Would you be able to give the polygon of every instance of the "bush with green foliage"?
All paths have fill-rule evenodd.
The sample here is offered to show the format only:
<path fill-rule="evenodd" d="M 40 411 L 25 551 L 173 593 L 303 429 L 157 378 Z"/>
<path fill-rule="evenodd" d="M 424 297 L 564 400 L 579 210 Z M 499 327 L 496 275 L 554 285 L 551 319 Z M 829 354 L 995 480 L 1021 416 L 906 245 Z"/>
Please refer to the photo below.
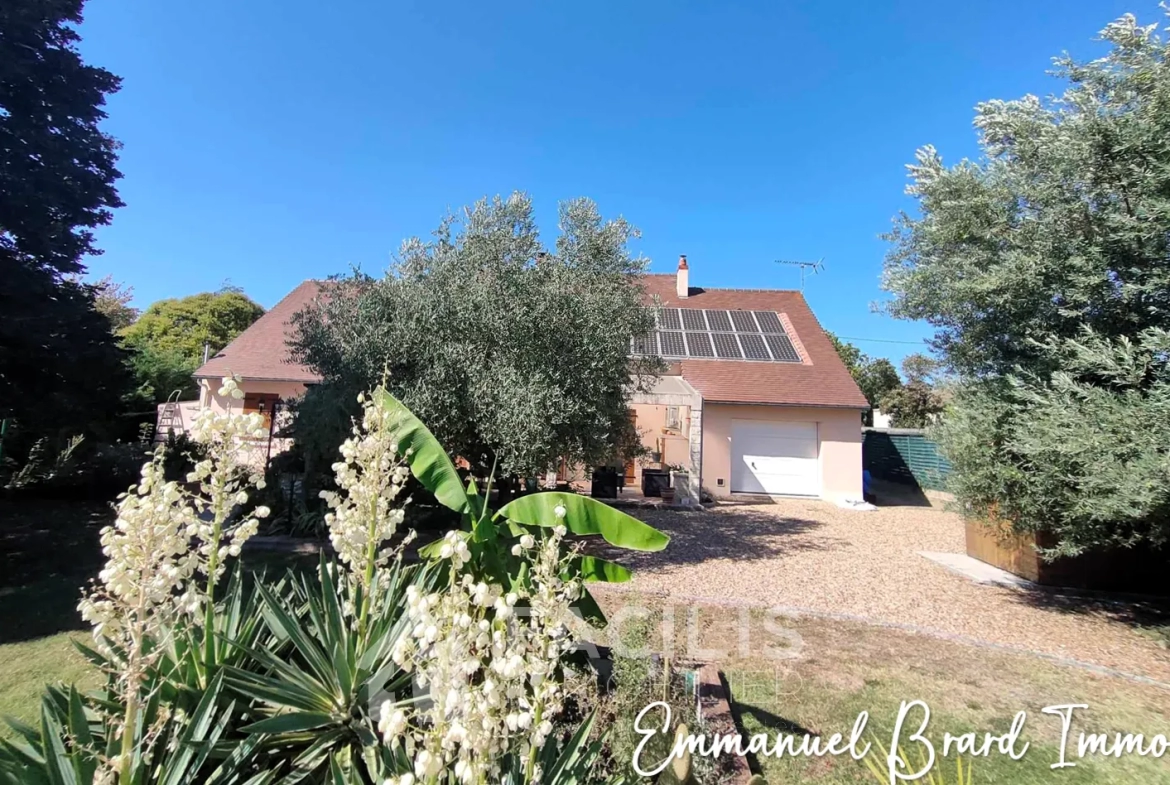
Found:
<path fill-rule="evenodd" d="M 202 363 L 205 349 L 213 356 L 264 314 L 264 309 L 236 287 L 225 287 L 216 292 L 206 292 L 181 298 L 164 299 L 153 303 L 128 327 L 121 331 L 123 345 L 131 352 L 131 362 L 138 384 L 140 397 L 151 402 L 164 402 L 177 389 L 180 399 L 190 399 L 198 389 L 191 375 Z"/>
<path fill-rule="evenodd" d="M 883 398 L 901 386 L 901 382 L 896 369 L 887 358 L 872 358 L 850 343 L 842 340 L 832 333 L 825 332 L 848 370 L 872 408 L 878 408 Z M 863 413 L 864 424 L 872 425 L 872 411 Z"/>
<path fill-rule="evenodd" d="M 443 221 L 432 240 L 408 239 L 387 276 L 378 280 L 361 274 L 328 283 L 317 302 L 295 317 L 298 333 L 292 344 L 297 356 L 325 378 L 308 391 L 301 409 L 314 412 L 307 425 L 296 425 L 310 464 L 324 464 L 343 437 L 355 411 L 355 395 L 385 379 L 386 386 L 428 422 L 442 441 L 484 476 L 494 467 L 501 478 L 541 474 L 563 459 L 594 466 L 612 461 L 622 445 L 638 443 L 636 438 L 623 438 L 632 428 L 627 412 L 632 378 L 643 384 L 660 369 L 657 360 L 630 358 L 630 339 L 653 328 L 653 310 L 645 305 L 640 280 L 647 261 L 630 256 L 627 245 L 638 233 L 624 219 L 604 220 L 593 203 L 582 198 L 560 205 L 559 235 L 552 250 L 541 244 L 530 199 L 523 194 L 483 201 Z"/>
<path fill-rule="evenodd" d="M 1170 98 L 1170 45 L 1157 31 L 1126 16 L 1106 27 L 1101 36 L 1111 48 L 1104 57 L 1085 64 L 1059 57 L 1056 69 L 1069 86 L 1057 100 L 1034 98 L 980 104 L 975 121 L 984 157 L 947 168 L 932 146 L 919 151 L 908 192 L 918 200 L 920 215 L 898 218 L 885 271 L 885 286 L 894 294 L 889 310 L 898 317 L 926 320 L 937 329 L 934 347 L 957 379 L 940 440 L 953 469 L 954 491 L 970 513 L 1006 521 L 1023 531 L 1053 531 L 1061 541 L 1056 553 L 1074 554 L 1095 546 L 1163 544 L 1170 533 L 1170 441 L 1167 437 L 1167 332 L 1170 328 Z"/>

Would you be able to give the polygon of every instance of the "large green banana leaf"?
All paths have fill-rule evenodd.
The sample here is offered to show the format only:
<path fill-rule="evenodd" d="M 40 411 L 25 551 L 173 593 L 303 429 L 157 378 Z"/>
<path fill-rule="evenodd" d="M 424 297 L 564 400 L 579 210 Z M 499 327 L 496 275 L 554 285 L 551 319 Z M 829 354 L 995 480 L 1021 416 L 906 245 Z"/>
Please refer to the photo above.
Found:
<path fill-rule="evenodd" d="M 399 454 L 411 453 L 406 459 L 412 473 L 436 498 L 443 505 L 459 513 L 468 511 L 469 502 L 462 483 L 454 465 L 441 444 L 419 419 L 400 401 L 383 388 L 379 388 L 373 395 L 380 406 L 395 415 Z"/>
<path fill-rule="evenodd" d="M 512 501 L 499 510 L 499 515 L 517 523 L 526 525 L 551 527 L 562 521 L 556 517 L 555 508 L 562 505 L 566 512 L 563 522 L 570 531 L 582 535 L 600 534 L 609 544 L 632 550 L 645 551 L 661 551 L 669 542 L 669 536 L 623 512 L 589 497 L 563 492 L 543 492 L 523 496 Z"/>
<path fill-rule="evenodd" d="M 578 555 L 573 559 L 574 565 L 585 582 L 601 582 L 616 583 L 627 582 L 632 579 L 632 574 L 628 569 L 619 564 L 589 555 Z"/>

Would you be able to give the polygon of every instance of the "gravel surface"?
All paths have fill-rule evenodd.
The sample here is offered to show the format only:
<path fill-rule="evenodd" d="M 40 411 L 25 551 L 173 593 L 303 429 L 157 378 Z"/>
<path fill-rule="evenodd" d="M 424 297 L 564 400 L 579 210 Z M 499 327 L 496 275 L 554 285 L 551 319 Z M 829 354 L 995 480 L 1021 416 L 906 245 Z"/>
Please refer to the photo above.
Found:
<path fill-rule="evenodd" d="M 876 512 L 847 511 L 822 501 L 782 500 L 774 504 L 723 506 L 701 512 L 638 510 L 630 512 L 673 536 L 667 550 L 656 554 L 613 553 L 618 560 L 634 569 L 635 579 L 627 589 L 682 598 L 797 608 L 819 613 L 845 614 L 883 623 L 912 626 L 948 636 L 956 636 L 1106 667 L 1170 683 L 1170 654 L 1136 629 L 1136 622 L 1147 618 L 1141 606 L 1057 596 L 1050 592 L 1019 590 L 974 583 L 920 556 L 917 551 L 966 552 L 961 517 L 932 506 L 882 507 Z"/>

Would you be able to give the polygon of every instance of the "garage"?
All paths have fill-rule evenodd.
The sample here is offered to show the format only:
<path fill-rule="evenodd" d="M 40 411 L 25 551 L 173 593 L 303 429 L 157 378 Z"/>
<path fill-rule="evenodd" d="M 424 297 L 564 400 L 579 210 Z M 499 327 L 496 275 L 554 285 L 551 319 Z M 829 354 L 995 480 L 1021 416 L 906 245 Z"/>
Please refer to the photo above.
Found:
<path fill-rule="evenodd" d="M 816 422 L 776 422 L 745 420 L 733 420 L 731 424 L 731 492 L 761 494 L 819 496 L 821 492 L 819 470 L 818 431 Z"/>

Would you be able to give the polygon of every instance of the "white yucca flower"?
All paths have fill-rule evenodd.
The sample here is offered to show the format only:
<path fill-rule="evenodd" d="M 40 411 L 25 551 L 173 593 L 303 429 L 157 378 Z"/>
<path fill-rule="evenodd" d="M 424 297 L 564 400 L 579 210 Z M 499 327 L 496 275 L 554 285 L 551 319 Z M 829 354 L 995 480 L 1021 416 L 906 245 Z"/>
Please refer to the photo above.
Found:
<path fill-rule="evenodd" d="M 220 413 L 207 409 L 196 415 L 191 436 L 205 448 L 205 456 L 185 478 L 197 491 L 164 478 L 162 446 L 143 468 L 140 483 L 118 499 L 116 524 L 105 528 L 100 535 L 106 562 L 92 591 L 79 605 L 83 618 L 94 626 L 95 638 L 126 648 L 125 634 L 135 638 L 153 633 L 180 615 L 199 617 L 224 570 L 226 557 L 238 555 L 244 542 L 258 530 L 259 522 L 270 511 L 258 506 L 249 517 L 232 518 L 233 510 L 247 501 L 249 488 L 263 486 L 262 476 L 241 468 L 237 462 L 238 440 L 264 434 L 262 416 L 229 411 Z M 220 389 L 233 397 L 239 390 L 236 380 L 228 376 Z"/>
<path fill-rule="evenodd" d="M 393 415 L 368 397 L 359 396 L 364 410 L 360 422 L 354 423 L 353 436 L 341 444 L 340 451 L 343 459 L 332 465 L 340 492 L 322 491 L 320 495 L 332 509 L 325 517 L 333 545 L 341 562 L 347 565 L 356 579 L 367 587 L 375 577 L 377 567 L 386 563 L 395 552 L 385 548 L 403 521 L 405 512 L 402 505 L 396 501 L 410 473 L 398 454 Z"/>
<path fill-rule="evenodd" d="M 250 517 L 235 516 L 236 507 L 247 502 L 247 488 L 263 485 L 261 477 L 237 466 L 236 455 L 239 439 L 264 435 L 262 417 L 231 412 L 218 413 L 205 410 L 195 419 L 193 435 L 207 453 L 187 477 L 188 487 L 165 479 L 163 446 L 142 469 L 140 483 L 118 498 L 116 523 L 102 530 L 100 537 L 106 562 L 92 588 L 78 605 L 83 619 L 92 625 L 96 646 L 109 657 L 114 691 L 124 709 L 123 716 L 110 718 L 124 738 L 122 754 L 101 762 L 96 781 L 110 780 L 116 770 L 125 775 L 131 751 L 127 748 L 142 699 L 139 693 L 143 679 L 165 648 L 164 638 L 173 623 L 184 618 L 199 624 L 211 620 L 216 582 L 228 557 L 238 555 L 244 542 L 253 534 L 268 510 L 258 506 Z M 225 379 L 221 391 L 234 399 L 242 397 L 235 379 Z M 212 635 L 205 636 L 206 661 L 210 662 Z"/>
<path fill-rule="evenodd" d="M 78 605 L 82 618 L 92 625 L 96 642 L 108 653 L 114 643 L 121 648 L 154 634 L 193 604 L 189 582 L 198 564 L 198 557 L 190 551 L 190 542 L 200 528 L 200 521 L 176 482 L 165 481 L 161 450 L 152 461 L 143 467 L 139 484 L 119 499 L 116 522 L 101 531 L 100 540 L 106 560 L 94 588 Z"/>
<path fill-rule="evenodd" d="M 426 709 L 384 707 L 380 728 L 385 743 L 414 751 L 414 775 L 422 780 L 446 769 L 462 783 L 499 781 L 499 762 L 509 750 L 522 755 L 541 746 L 552 731 L 552 721 L 563 709 L 565 688 L 561 674 L 561 658 L 576 646 L 571 605 L 582 595 L 580 579 L 562 580 L 566 558 L 561 551 L 563 534 L 554 530 L 540 540 L 524 534 L 515 548 L 530 561 L 531 589 L 507 592 L 500 586 L 479 580 L 461 570 L 467 560 L 463 536 L 453 531 L 442 540 L 441 557 L 451 561 L 451 580 L 444 589 L 425 595 L 412 585 L 407 591 L 408 633 L 400 638 L 393 653 L 395 661 L 429 691 L 430 705 Z"/>

